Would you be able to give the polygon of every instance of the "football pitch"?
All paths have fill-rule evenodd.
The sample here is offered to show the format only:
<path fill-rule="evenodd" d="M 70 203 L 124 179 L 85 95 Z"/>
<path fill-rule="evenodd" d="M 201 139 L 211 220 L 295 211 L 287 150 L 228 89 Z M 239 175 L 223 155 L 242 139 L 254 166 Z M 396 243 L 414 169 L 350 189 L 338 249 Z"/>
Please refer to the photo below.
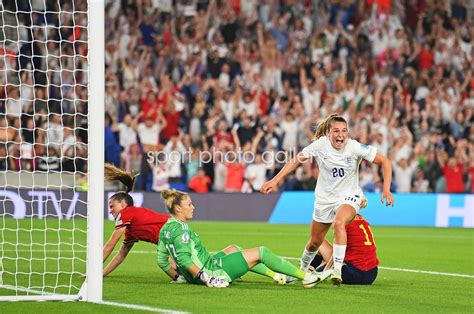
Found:
<path fill-rule="evenodd" d="M 129 305 L 140 306 L 149 311 L 180 311 L 196 313 L 308 313 L 337 311 L 342 312 L 382 312 L 386 313 L 419 312 L 472 313 L 474 309 L 474 230 L 453 228 L 447 229 L 402 227 L 377 227 L 373 228 L 380 265 L 378 278 L 372 286 L 348 286 L 334 287 L 328 280 L 311 289 L 304 289 L 300 283 L 279 287 L 268 278 L 249 273 L 225 289 L 216 289 L 187 284 L 169 284 L 170 280 L 156 265 L 156 246 L 146 243 L 136 244 L 122 265 L 104 279 L 104 300 L 111 304 L 91 304 L 83 302 L 16 302 L 0 303 L 0 313 L 82 313 L 86 312 L 111 313 L 145 312 L 136 308 L 122 307 Z M 18 222 L 25 231 L 33 225 L 38 231 L 3 232 L 0 238 L 4 270 L 13 262 L 6 257 L 20 257 L 18 267 L 25 271 L 57 271 L 59 255 L 61 268 L 70 272 L 83 272 L 83 263 L 73 263 L 71 256 L 85 258 L 85 249 L 79 245 L 85 243 L 85 234 L 77 231 L 58 231 L 58 222 L 51 220 L 22 220 L 3 219 L 0 226 L 14 228 Z M 286 257 L 296 264 L 309 235 L 309 225 L 281 225 L 261 223 L 191 222 L 190 226 L 199 234 L 208 251 L 217 251 L 232 243 L 247 248 L 265 245 L 278 255 Z M 23 246 L 15 247 L 4 242 L 14 242 L 18 238 L 20 243 L 28 243 L 32 238 L 36 242 L 54 242 L 59 238 L 66 243 L 60 247 L 51 245 L 33 247 Z M 29 277 L 16 276 L 17 281 L 39 286 L 42 280 L 54 282 L 58 280 L 56 275 L 50 278 L 37 275 Z M 62 228 L 73 230 L 73 223 L 78 227 L 84 228 L 85 220 L 60 221 Z M 113 230 L 114 222 L 105 222 L 105 240 Z M 78 275 L 74 275 L 71 281 L 73 285 L 80 286 L 81 280 Z M 3 279 L 5 285 L 15 277 L 4 273 Z M 0 295 L 12 295 L 12 291 L 0 289 Z M 39 231 L 47 223 L 48 232 Z M 75 245 L 66 244 L 74 239 Z M 68 292 L 65 287 L 61 292 Z M 113 304 L 120 303 L 120 307 Z"/>

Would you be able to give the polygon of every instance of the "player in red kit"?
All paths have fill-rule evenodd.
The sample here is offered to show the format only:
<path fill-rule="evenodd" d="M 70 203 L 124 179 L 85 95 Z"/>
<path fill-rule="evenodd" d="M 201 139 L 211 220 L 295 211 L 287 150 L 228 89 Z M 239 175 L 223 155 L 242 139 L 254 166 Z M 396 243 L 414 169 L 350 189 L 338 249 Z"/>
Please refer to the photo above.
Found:
<path fill-rule="evenodd" d="M 139 241 L 143 241 L 157 244 L 159 239 L 159 233 L 162 227 L 167 221 L 169 216 L 164 214 L 160 214 L 146 208 L 133 206 L 133 199 L 129 193 L 132 189 L 135 181 L 135 176 L 116 167 L 110 164 L 105 164 L 105 177 L 107 181 L 113 181 L 117 180 L 123 183 L 126 187 L 126 191 L 118 192 L 111 196 L 108 201 L 109 211 L 113 216 L 116 222 L 115 228 L 110 238 L 105 245 L 103 251 L 103 261 L 105 262 L 113 250 L 120 239 L 124 236 L 124 240 L 118 252 L 112 259 L 103 272 L 103 276 L 106 276 L 121 264 L 135 243 Z"/>
<path fill-rule="evenodd" d="M 369 223 L 358 213 L 350 223 L 346 225 L 347 239 L 347 248 L 342 269 L 342 284 L 372 284 L 375 280 L 377 276 L 379 262 L 376 255 L 376 247 L 373 235 Z M 325 239 L 319 249 L 318 254 L 310 265 L 317 269 L 323 260 L 326 262 L 331 261 L 331 257 L 333 253 L 332 245 Z"/>

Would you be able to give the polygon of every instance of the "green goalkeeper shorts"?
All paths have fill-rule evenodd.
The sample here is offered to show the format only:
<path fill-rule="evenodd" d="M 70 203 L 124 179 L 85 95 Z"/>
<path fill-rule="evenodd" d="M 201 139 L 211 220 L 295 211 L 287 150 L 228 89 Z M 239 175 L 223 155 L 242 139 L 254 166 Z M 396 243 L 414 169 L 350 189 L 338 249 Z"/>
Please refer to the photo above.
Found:
<path fill-rule="evenodd" d="M 218 263 L 228 276 L 232 282 L 233 281 L 238 278 L 239 278 L 248 272 L 249 268 L 247 262 L 244 257 L 241 251 L 238 251 L 233 253 L 226 255 L 222 252 L 215 253 L 213 257 L 219 261 Z"/>
<path fill-rule="evenodd" d="M 233 253 L 226 255 L 221 258 L 222 262 L 222 269 L 228 274 L 232 281 L 243 276 L 249 271 L 249 267 L 241 251 L 238 251 Z"/>
<path fill-rule="evenodd" d="M 226 255 L 223 251 L 219 251 L 215 253 L 211 256 L 216 259 L 217 259 L 221 258 Z"/>

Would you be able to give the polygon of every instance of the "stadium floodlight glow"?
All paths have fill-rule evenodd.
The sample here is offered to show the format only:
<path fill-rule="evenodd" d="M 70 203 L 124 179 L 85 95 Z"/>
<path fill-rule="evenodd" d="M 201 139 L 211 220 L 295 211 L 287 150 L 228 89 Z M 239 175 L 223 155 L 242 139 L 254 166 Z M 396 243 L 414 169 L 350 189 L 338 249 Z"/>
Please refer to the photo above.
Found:
<path fill-rule="evenodd" d="M 0 86 L 5 87 L 0 93 L 5 103 L 5 114 L 0 114 L 0 128 L 12 137 L 0 144 L 0 228 L 0 301 L 61 301 L 79 300 L 93 302 L 102 302 L 102 258 L 104 211 L 104 185 L 103 181 L 104 143 L 104 0 L 72 1 L 17 1 L 0 1 Z"/>

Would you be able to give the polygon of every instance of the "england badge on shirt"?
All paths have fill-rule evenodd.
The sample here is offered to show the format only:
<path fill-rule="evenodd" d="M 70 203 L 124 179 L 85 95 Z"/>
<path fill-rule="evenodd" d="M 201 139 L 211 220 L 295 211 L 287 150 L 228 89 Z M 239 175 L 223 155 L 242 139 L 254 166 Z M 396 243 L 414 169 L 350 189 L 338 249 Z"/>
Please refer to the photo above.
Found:
<path fill-rule="evenodd" d="M 352 156 L 346 156 L 345 158 L 345 162 L 349 167 L 352 163 Z"/>

